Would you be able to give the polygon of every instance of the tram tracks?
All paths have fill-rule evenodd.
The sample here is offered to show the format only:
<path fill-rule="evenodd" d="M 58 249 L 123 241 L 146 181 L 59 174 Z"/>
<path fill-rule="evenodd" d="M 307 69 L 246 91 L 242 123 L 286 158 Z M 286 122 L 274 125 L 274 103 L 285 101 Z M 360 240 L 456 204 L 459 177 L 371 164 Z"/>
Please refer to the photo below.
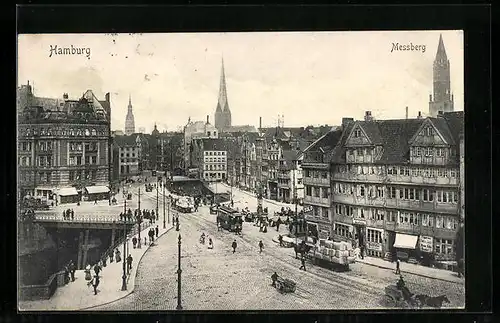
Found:
<path fill-rule="evenodd" d="M 381 288 L 372 286 L 368 284 L 355 280 L 347 275 L 343 275 L 340 273 L 320 273 L 324 269 L 316 266 L 315 266 L 313 271 L 306 271 L 301 273 L 322 283 L 332 287 L 340 293 L 339 287 L 347 298 L 351 296 L 354 290 L 357 294 L 362 294 L 368 297 L 381 297 L 383 294 Z M 193 214 L 189 216 L 189 221 L 197 222 L 198 226 L 206 228 L 209 227 L 214 232 L 210 233 L 223 241 L 226 232 L 218 232 L 215 223 L 204 218 L 200 215 Z M 279 254 L 275 252 L 270 252 L 269 248 L 265 248 L 263 252 L 279 262 L 291 275 L 296 276 L 297 267 L 289 263 L 289 256 Z M 254 241 L 246 236 L 244 235 L 239 237 L 246 247 L 253 251 L 258 252 L 257 241 Z M 307 295 L 302 295 L 302 293 L 311 295 L 312 293 L 302 288 L 298 288 L 299 294 L 297 295 L 308 299 Z"/>

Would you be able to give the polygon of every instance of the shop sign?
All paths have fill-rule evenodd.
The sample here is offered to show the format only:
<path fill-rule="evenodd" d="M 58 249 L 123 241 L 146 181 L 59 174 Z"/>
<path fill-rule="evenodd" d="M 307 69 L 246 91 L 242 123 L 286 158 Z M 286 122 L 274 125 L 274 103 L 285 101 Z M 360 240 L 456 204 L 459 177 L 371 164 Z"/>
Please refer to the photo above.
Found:
<path fill-rule="evenodd" d="M 381 243 L 367 242 L 366 245 L 367 249 L 377 251 L 382 252 L 382 245 Z"/>
<path fill-rule="evenodd" d="M 353 221 L 354 224 L 365 225 L 366 225 L 366 220 L 362 219 L 358 219 L 354 218 Z"/>
<path fill-rule="evenodd" d="M 420 250 L 426 252 L 433 252 L 433 237 L 429 236 L 420 236 Z"/>
<path fill-rule="evenodd" d="M 304 206 L 303 211 L 303 213 L 311 213 L 313 210 L 312 206 L 308 205 L 306 206 Z"/>

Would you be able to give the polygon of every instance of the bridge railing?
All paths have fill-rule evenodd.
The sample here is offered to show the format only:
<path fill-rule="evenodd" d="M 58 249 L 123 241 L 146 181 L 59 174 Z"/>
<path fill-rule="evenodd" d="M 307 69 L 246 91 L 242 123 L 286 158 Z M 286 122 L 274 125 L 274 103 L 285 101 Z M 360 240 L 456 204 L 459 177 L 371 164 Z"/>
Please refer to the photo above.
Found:
<path fill-rule="evenodd" d="M 124 223 L 120 219 L 119 215 L 106 215 L 106 216 L 94 214 L 77 215 L 72 219 L 63 219 L 62 215 L 54 214 L 35 214 L 33 219 L 37 221 L 52 221 L 74 223 L 114 223 L 112 222 L 120 223 Z M 132 221 L 125 221 L 126 223 L 135 222 L 131 220 Z"/>

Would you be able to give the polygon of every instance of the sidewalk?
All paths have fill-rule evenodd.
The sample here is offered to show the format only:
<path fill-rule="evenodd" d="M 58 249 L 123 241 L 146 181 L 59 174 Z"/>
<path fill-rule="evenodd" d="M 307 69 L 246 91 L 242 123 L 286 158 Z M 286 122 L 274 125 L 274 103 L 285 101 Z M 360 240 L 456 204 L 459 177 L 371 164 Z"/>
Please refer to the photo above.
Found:
<path fill-rule="evenodd" d="M 401 262 L 400 267 L 401 273 L 408 273 L 423 277 L 451 282 L 459 284 L 464 284 L 464 278 L 459 278 L 455 272 L 413 264 Z M 365 256 L 364 259 L 358 257 L 356 260 L 357 263 L 361 263 L 393 271 L 395 271 L 396 264 L 379 258 Z"/>
<path fill-rule="evenodd" d="M 119 249 L 122 254 L 122 262 L 117 262 L 107 263 L 100 274 L 101 278 L 100 283 L 97 289 L 98 293 L 94 295 L 93 286 L 87 286 L 88 281 L 85 280 L 85 275 L 84 270 L 77 270 L 75 273 L 75 281 L 71 282 L 64 286 L 58 287 L 53 296 L 49 300 L 27 301 L 19 301 L 19 311 L 58 310 L 84 310 L 110 303 L 125 297 L 132 293 L 135 287 L 136 270 L 143 256 L 149 248 L 149 243 L 146 247 L 144 244 L 144 237 L 148 237 L 147 234 L 150 227 L 141 230 L 142 248 L 140 249 L 132 247 L 131 236 L 128 242 L 129 252 L 133 256 L 132 268 L 127 278 L 127 291 L 121 291 L 123 270 L 123 262 L 127 258 L 123 254 L 123 244 L 120 245 Z M 163 229 L 163 224 L 159 221 L 152 225 L 154 228 L 158 223 L 159 233 L 159 237 L 174 228 L 168 224 L 166 229 Z"/>

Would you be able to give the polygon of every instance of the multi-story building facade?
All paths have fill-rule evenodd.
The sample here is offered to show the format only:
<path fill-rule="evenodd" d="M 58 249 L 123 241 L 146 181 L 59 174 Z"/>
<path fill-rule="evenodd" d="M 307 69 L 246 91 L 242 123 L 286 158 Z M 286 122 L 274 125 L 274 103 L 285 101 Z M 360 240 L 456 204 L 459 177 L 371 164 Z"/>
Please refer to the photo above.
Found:
<path fill-rule="evenodd" d="M 308 229 L 313 235 L 323 239 L 334 236 L 333 218 L 331 206 L 332 206 L 330 159 L 330 154 L 337 145 L 343 132 L 341 128 L 337 130 L 333 130 L 322 136 L 304 150 L 303 155 L 302 169 L 303 173 L 304 195 L 303 203 Z M 344 122 L 347 126 L 349 120 L 345 118 Z"/>
<path fill-rule="evenodd" d="M 193 122 L 189 119 L 187 124 L 184 128 L 184 138 L 183 145 L 184 163 L 183 168 L 187 169 L 195 165 L 192 165 L 192 161 L 190 159 L 192 148 L 192 143 L 193 139 L 208 138 L 219 138 L 219 130 L 210 124 L 208 115 L 206 122 L 200 121 Z"/>
<path fill-rule="evenodd" d="M 118 151 L 117 159 L 116 163 L 118 171 L 118 176 L 120 179 L 132 176 L 139 175 L 141 172 L 140 163 L 141 159 L 140 138 L 138 134 L 127 136 L 115 136 L 113 144 Z"/>
<path fill-rule="evenodd" d="M 278 172 L 278 182 L 277 189 L 278 187 L 277 196 L 278 200 L 287 203 L 299 203 L 303 198 L 304 190 L 301 165 L 303 158 L 303 156 L 300 151 L 288 150 L 283 150 L 279 159 Z"/>
<path fill-rule="evenodd" d="M 79 100 L 69 100 L 67 94 L 63 94 L 63 100 L 35 97 L 29 85 L 21 88 L 19 92 L 18 105 L 19 116 L 18 121 L 18 141 L 19 187 L 21 197 L 28 195 L 42 196 L 48 199 L 56 199 L 60 203 L 79 200 L 83 194 L 91 192 L 105 193 L 108 189 L 111 170 L 110 129 L 110 106 L 109 93 L 104 101 L 99 101 L 89 89 Z M 94 186 L 90 191 L 86 187 Z"/>
<path fill-rule="evenodd" d="M 218 138 L 200 138 L 192 140 L 192 145 L 193 148 L 191 158 L 193 165 L 198 168 L 201 179 L 208 182 L 217 181 L 221 181 L 225 182 L 227 178 L 227 150 L 224 141 Z"/>
<path fill-rule="evenodd" d="M 463 130 L 463 113 L 440 114 L 437 118 L 373 121 L 355 121 L 347 127 L 332 156 L 330 169 L 332 196 L 332 208 L 334 223 L 334 238 L 351 241 L 366 248 L 367 254 L 382 257 L 387 253 L 404 258 L 414 258 L 425 261 L 438 260 L 453 260 L 455 250 L 454 242 L 460 215 L 459 202 L 459 135 Z"/>

